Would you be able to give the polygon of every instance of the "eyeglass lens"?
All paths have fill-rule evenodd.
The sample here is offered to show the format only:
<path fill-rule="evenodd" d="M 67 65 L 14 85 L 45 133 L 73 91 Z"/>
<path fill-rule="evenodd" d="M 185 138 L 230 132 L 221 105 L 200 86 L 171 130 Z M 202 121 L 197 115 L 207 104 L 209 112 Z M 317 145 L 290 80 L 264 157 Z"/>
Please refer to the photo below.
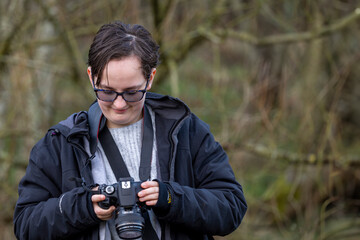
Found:
<path fill-rule="evenodd" d="M 97 91 L 96 93 L 98 98 L 103 101 L 110 102 L 114 101 L 117 97 L 118 95 L 122 95 L 122 96 L 125 101 L 132 102 L 140 101 L 143 98 L 144 92 L 140 91 L 128 92 L 123 92 L 122 94 L 118 94 L 115 92 L 110 90 L 106 90 L 104 91 Z"/>

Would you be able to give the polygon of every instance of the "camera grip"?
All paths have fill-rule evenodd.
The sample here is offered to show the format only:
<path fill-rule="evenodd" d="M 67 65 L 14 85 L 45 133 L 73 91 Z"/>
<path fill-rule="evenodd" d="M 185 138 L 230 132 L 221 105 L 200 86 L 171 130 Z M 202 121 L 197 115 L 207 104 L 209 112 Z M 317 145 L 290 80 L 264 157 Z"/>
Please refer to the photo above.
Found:
<path fill-rule="evenodd" d="M 108 209 L 111 207 L 109 206 L 116 205 L 117 203 L 117 199 L 114 186 L 113 185 L 109 185 L 103 184 L 99 186 L 98 194 L 103 194 L 105 197 L 105 199 L 97 204 L 103 209 Z"/>
<path fill-rule="evenodd" d="M 109 209 L 111 205 L 110 200 L 110 198 L 106 197 L 105 200 L 102 201 L 97 204 L 103 209 Z"/>

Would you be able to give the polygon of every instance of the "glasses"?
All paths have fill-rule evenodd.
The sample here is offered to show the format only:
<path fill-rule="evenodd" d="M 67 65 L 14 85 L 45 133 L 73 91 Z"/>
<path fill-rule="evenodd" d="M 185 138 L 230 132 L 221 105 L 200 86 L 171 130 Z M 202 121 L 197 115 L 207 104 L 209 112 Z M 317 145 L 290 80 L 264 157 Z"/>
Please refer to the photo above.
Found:
<path fill-rule="evenodd" d="M 146 92 L 149 80 L 148 82 L 147 80 L 146 85 L 144 90 L 133 90 L 121 92 L 117 92 L 112 90 L 99 89 L 94 87 L 94 91 L 98 99 L 102 101 L 109 102 L 114 102 L 120 94 L 121 97 L 127 102 L 137 102 L 141 100 Z"/>

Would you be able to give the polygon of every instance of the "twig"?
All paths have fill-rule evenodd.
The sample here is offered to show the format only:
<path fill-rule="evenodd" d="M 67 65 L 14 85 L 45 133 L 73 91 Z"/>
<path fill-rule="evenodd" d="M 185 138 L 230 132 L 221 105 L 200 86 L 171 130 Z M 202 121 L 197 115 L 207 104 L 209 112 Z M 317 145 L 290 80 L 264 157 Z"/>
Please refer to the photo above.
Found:
<path fill-rule="evenodd" d="M 268 158 L 275 159 L 284 160 L 292 164 L 306 164 L 310 165 L 323 164 L 332 164 L 338 167 L 360 167 L 360 160 L 359 156 L 341 156 L 341 160 L 337 158 L 330 156 L 319 156 L 313 153 L 304 154 L 294 153 L 284 151 L 277 149 L 272 149 L 259 145 L 247 144 L 243 147 L 247 150 L 255 154 Z"/>
<path fill-rule="evenodd" d="M 225 38 L 233 38 L 256 45 L 268 45 L 277 44 L 298 42 L 303 41 L 307 41 L 327 35 L 340 30 L 346 27 L 360 18 L 360 7 L 354 10 L 351 14 L 345 17 L 338 20 L 332 24 L 322 27 L 313 31 L 309 31 L 294 33 L 289 33 L 272 35 L 264 37 L 258 37 L 246 32 L 242 32 L 236 31 L 232 29 L 218 29 L 213 32 L 220 37 Z"/>

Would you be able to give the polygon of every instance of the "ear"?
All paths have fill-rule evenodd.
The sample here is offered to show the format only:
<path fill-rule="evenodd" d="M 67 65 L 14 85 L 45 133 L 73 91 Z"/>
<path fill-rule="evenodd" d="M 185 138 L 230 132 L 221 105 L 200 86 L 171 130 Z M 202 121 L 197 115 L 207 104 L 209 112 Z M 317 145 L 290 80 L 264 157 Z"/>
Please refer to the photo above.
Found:
<path fill-rule="evenodd" d="M 148 86 L 147 87 L 147 91 L 149 91 L 150 90 L 156 73 L 156 68 L 153 68 L 150 76 Z"/>
<path fill-rule="evenodd" d="M 92 86 L 95 87 L 94 84 L 93 80 L 92 79 L 91 68 L 90 65 L 87 69 L 87 73 Z"/>

